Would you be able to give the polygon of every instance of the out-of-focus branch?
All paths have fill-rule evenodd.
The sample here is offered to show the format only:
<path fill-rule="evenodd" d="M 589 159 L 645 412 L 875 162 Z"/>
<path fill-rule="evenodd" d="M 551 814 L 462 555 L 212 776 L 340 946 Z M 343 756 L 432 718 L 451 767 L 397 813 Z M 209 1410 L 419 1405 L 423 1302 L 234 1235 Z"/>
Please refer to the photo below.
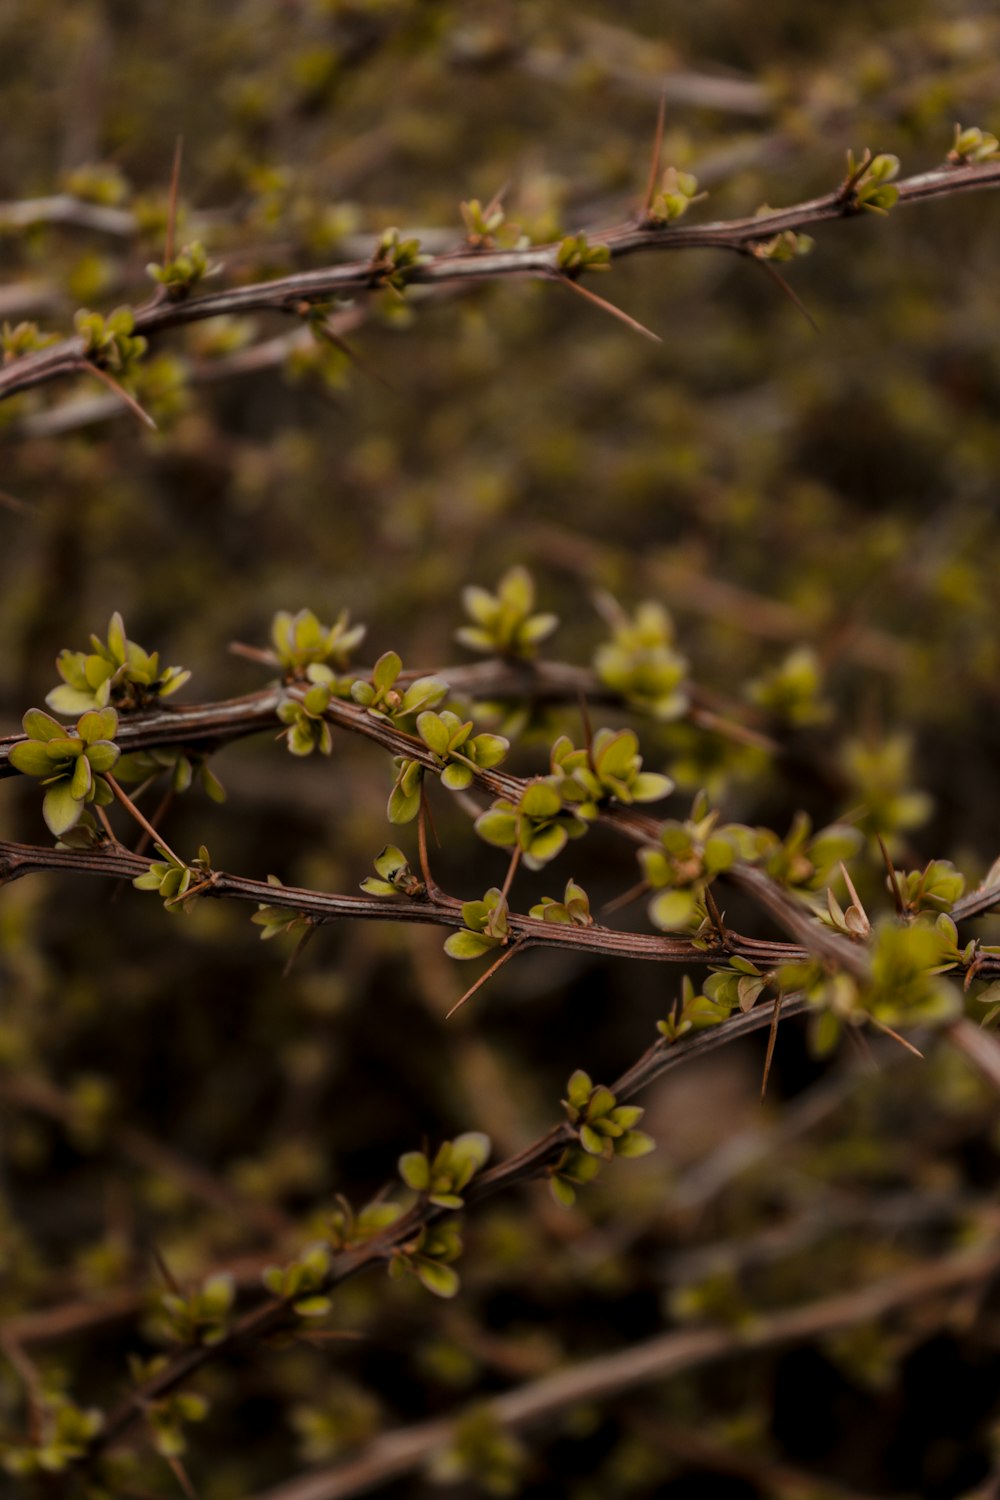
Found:
<path fill-rule="evenodd" d="M 268 311 L 296 316 L 320 302 L 382 290 L 398 272 L 377 247 L 371 258 L 307 271 L 242 287 L 195 294 L 183 298 L 155 297 L 135 311 L 135 333 L 148 337 L 163 330 L 218 316 Z M 688 249 L 720 249 L 751 255 L 755 247 L 783 233 L 808 230 L 839 219 L 863 216 L 848 182 L 821 196 L 786 208 L 737 219 L 699 224 L 660 224 L 641 219 L 587 236 L 590 246 L 605 250 L 611 262 L 641 252 Z M 564 282 L 580 274 L 562 269 L 560 242 L 518 249 L 495 249 L 459 244 L 454 250 L 431 255 L 405 269 L 406 285 L 438 287 L 499 281 L 512 276 Z M 1000 182 L 1000 160 L 947 165 L 894 183 L 899 206 L 996 187 Z M 78 371 L 88 355 L 85 339 L 78 335 L 12 361 L 0 370 L 0 399 Z"/>
<path fill-rule="evenodd" d="M 536 1380 L 492 1399 L 484 1407 L 500 1427 L 510 1431 L 530 1430 L 580 1403 L 610 1400 L 625 1392 L 699 1367 L 812 1339 L 877 1319 L 911 1305 L 989 1281 L 1000 1269 L 1000 1242 L 971 1250 L 964 1250 L 897 1274 L 875 1284 L 757 1318 L 746 1327 L 675 1329 L 616 1353 L 601 1356 Z M 441 1419 L 386 1434 L 372 1442 L 359 1456 L 335 1467 L 282 1484 L 259 1495 L 254 1500 L 343 1500 L 368 1492 L 418 1467 L 457 1437 L 462 1419 Z"/>

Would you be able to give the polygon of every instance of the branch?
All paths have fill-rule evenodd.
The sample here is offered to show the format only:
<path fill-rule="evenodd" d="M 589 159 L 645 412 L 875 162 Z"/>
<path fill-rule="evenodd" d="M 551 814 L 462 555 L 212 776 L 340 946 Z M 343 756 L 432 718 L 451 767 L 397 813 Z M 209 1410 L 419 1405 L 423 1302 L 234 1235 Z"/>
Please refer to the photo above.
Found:
<path fill-rule="evenodd" d="M 223 1339 L 215 1344 L 184 1349 L 173 1356 L 157 1375 L 130 1393 L 109 1416 L 103 1428 L 91 1445 L 84 1461 L 89 1462 L 115 1444 L 142 1416 L 151 1404 L 184 1383 L 204 1365 L 239 1346 L 256 1341 L 296 1325 L 296 1315 L 283 1300 L 269 1298 L 246 1313 Z M 610 1089 L 623 1103 L 656 1079 L 684 1063 L 769 1025 L 772 1007 L 765 1006 L 685 1037 L 671 1046 L 659 1038 Z M 577 1138 L 572 1125 L 563 1120 L 526 1148 L 473 1179 L 463 1196 L 469 1205 L 541 1176 Z M 395 1246 L 406 1243 L 423 1227 L 444 1216 L 445 1211 L 426 1201 L 420 1201 L 378 1237 L 341 1253 L 333 1263 L 322 1287 L 327 1292 L 371 1267 L 384 1263 Z M 799 997 L 786 997 L 782 1008 L 785 1015 L 800 1013 L 808 1003 Z"/>
<path fill-rule="evenodd" d="M 963 1250 L 864 1287 L 759 1317 L 740 1328 L 700 1328 L 672 1330 L 621 1351 L 600 1356 L 534 1381 L 477 1405 L 505 1430 L 518 1431 L 538 1427 L 574 1405 L 611 1399 L 627 1391 L 721 1361 L 797 1343 L 868 1322 L 915 1303 L 988 1281 L 1000 1271 L 1000 1243 L 994 1242 L 974 1250 Z M 343 1500 L 369 1491 L 420 1466 L 460 1434 L 461 1416 L 428 1422 L 382 1435 L 352 1460 L 278 1486 L 258 1495 L 254 1500 Z"/>
<path fill-rule="evenodd" d="M 135 310 L 135 333 L 148 337 L 163 330 L 222 315 L 241 315 L 265 311 L 296 315 L 299 307 L 382 290 L 390 270 L 377 256 L 243 286 L 193 295 L 181 300 L 151 300 Z M 828 194 L 785 208 L 756 215 L 701 225 L 634 222 L 588 236 L 590 245 L 606 248 L 612 262 L 639 252 L 688 249 L 721 249 L 743 253 L 781 233 L 800 231 L 861 214 L 850 193 L 839 187 Z M 511 277 L 564 280 L 559 262 L 560 242 L 518 249 L 491 250 L 461 245 L 406 268 L 405 285 L 426 287 L 493 282 Z M 1000 186 L 1000 160 L 975 164 L 948 164 L 894 183 L 898 206 Z M 0 370 L 0 400 L 76 371 L 86 354 L 85 340 L 78 335 L 17 359 Z"/>

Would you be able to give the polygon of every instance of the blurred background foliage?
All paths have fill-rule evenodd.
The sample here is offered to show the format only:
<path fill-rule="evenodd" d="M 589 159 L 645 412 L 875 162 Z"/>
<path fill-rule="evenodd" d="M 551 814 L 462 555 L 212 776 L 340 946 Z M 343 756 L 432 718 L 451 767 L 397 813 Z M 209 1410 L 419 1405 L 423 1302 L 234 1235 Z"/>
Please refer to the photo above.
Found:
<path fill-rule="evenodd" d="M 863 807 L 907 866 L 944 856 L 978 880 L 998 853 L 996 767 L 1000 750 L 998 200 L 974 194 L 826 227 L 788 274 L 821 330 L 815 334 L 755 264 L 711 252 L 637 257 L 615 267 L 599 288 L 663 337 L 655 346 L 557 286 L 524 282 L 356 306 L 350 358 L 276 317 L 209 322 L 155 338 L 135 387 L 160 428 L 146 433 L 96 381 L 39 389 L 0 407 L 4 505 L 0 512 L 0 706 L 6 731 L 56 683 L 52 660 L 122 610 L 132 637 L 193 670 L 188 702 L 251 691 L 262 669 L 226 653 L 233 638 L 263 644 L 277 608 L 367 621 L 366 661 L 390 647 L 426 670 L 462 660 L 460 588 L 524 563 L 562 624 L 545 656 L 586 664 L 607 634 L 594 593 L 665 605 L 696 683 L 783 738 L 783 761 L 686 724 L 639 723 L 646 766 L 675 776 L 674 816 L 706 785 L 729 817 L 784 829 L 800 806 L 822 822 Z M 147 262 L 160 260 L 174 138 L 184 136 L 180 240 L 201 239 L 227 285 L 368 253 L 391 224 L 437 248 L 461 241 L 460 201 L 506 189 L 507 213 L 535 239 L 621 221 L 642 201 L 659 92 L 667 86 L 665 161 L 694 173 L 711 197 L 691 214 L 724 218 L 826 192 L 842 178 L 847 147 L 897 152 L 907 173 L 941 162 L 957 121 L 1000 131 L 1000 21 L 992 5 L 924 0 L 795 4 L 415 0 L 7 1 L 0 12 L 0 89 L 8 122 L 0 164 L 0 318 L 66 332 L 78 306 L 107 310 L 148 296 Z M 105 1406 L 125 1387 L 127 1351 L 155 1351 L 153 1246 L 182 1282 L 227 1265 L 251 1288 L 263 1264 L 300 1246 L 337 1191 L 359 1204 L 393 1177 L 398 1153 L 473 1128 L 512 1151 L 552 1123 L 573 1067 L 609 1079 L 648 1044 L 680 981 L 672 970 L 546 953 L 520 959 L 447 1026 L 442 1018 L 469 980 L 430 929 L 356 926 L 324 930 L 288 978 L 243 911 L 205 902 L 186 919 L 133 892 L 45 876 L 2 891 L 0 1311 L 12 1327 L 41 1308 L 91 1308 L 79 1332 L 28 1343 L 43 1380 Z M 757 1105 L 762 1041 L 676 1073 L 646 1100 L 656 1154 L 615 1167 L 565 1211 L 538 1186 L 470 1217 L 458 1300 L 369 1276 L 338 1293 L 336 1322 L 365 1338 L 224 1361 L 197 1382 L 213 1406 L 184 1459 L 200 1500 L 233 1500 L 367 1439 L 685 1319 L 728 1320 L 874 1279 L 975 1235 L 990 1218 L 999 1144 L 993 1100 L 955 1058 L 811 1056 L 806 1026 L 783 1027 L 766 1106 Z M 536 1496 L 972 1495 L 993 1466 L 1000 1326 L 970 1300 L 671 1382 L 568 1416 L 512 1454 L 477 1428 L 465 1434 L 487 1488 Z M 332 760 L 298 762 L 265 738 L 231 747 L 213 763 L 230 796 L 221 808 L 196 791 L 170 816 L 174 848 L 207 846 L 222 869 L 332 890 L 353 891 L 386 840 L 387 757 L 338 736 Z M 635 881 L 634 856 L 598 830 L 553 872 L 518 877 L 516 908 L 580 878 L 599 904 Z M 440 798 L 440 882 L 465 899 L 501 878 L 506 863 Z M 34 787 L 4 785 L 3 837 L 44 839 Z M 384 1488 L 400 1498 L 473 1482 L 448 1463 Z M 528 732 L 517 768 L 544 769 L 544 741 L 580 722 L 567 711 Z M 0 1363 L 0 1409 L 8 1435 L 24 1422 L 20 1377 Z M 177 1480 L 146 1444 L 135 1482 L 148 1493 L 177 1493 Z M 877 851 L 854 874 L 862 893 L 884 901 Z M 43 200 L 72 194 L 74 223 Z"/>

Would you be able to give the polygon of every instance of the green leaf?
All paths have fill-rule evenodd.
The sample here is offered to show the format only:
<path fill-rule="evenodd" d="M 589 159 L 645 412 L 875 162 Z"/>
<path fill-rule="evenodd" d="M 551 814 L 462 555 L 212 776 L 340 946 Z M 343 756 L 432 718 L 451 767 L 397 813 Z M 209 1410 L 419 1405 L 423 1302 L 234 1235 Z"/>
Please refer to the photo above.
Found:
<path fill-rule="evenodd" d="M 417 731 L 423 740 L 434 753 L 442 757 L 446 755 L 449 749 L 450 739 L 448 728 L 440 716 L 432 711 L 426 711 L 419 714 L 417 720 Z"/>
<path fill-rule="evenodd" d="M 22 718 L 22 725 L 25 733 L 31 740 L 44 741 L 65 736 L 66 730 L 55 719 L 38 709 L 29 709 Z"/>
<path fill-rule="evenodd" d="M 693 893 L 687 890 L 664 891 L 654 898 L 649 907 L 649 915 L 654 924 L 663 931 L 682 931 L 689 928 L 696 909 L 696 899 Z"/>
<path fill-rule="evenodd" d="M 459 762 L 453 762 L 444 769 L 441 776 L 441 782 L 447 789 L 455 791 L 466 789 L 473 781 L 473 772 L 471 768 Z"/>
<path fill-rule="evenodd" d="M 388 690 L 394 684 L 402 668 L 402 660 L 396 652 L 390 650 L 383 654 L 375 664 L 372 675 L 372 683 L 376 689 Z"/>
<path fill-rule="evenodd" d="M 498 847 L 511 847 L 517 840 L 518 828 L 516 814 L 494 807 L 481 814 L 474 824 L 477 834 L 487 842 Z"/>
<path fill-rule="evenodd" d="M 457 1272 L 450 1266 L 422 1259 L 415 1262 L 414 1268 L 419 1279 L 426 1289 L 435 1295 L 444 1298 L 452 1298 L 458 1293 L 460 1283 Z"/>
<path fill-rule="evenodd" d="M 430 1165 L 426 1155 L 422 1152 L 413 1151 L 402 1155 L 399 1159 L 398 1168 L 403 1181 L 414 1191 L 423 1192 L 427 1190 L 430 1184 Z"/>
<path fill-rule="evenodd" d="M 53 769 L 53 762 L 46 749 L 44 744 L 37 740 L 28 740 L 14 745 L 9 752 L 8 760 L 16 769 L 26 775 L 38 777 L 51 776 Z"/>
<path fill-rule="evenodd" d="M 460 960 L 469 960 L 479 958 L 499 945 L 498 940 L 488 935 L 462 930 L 453 933 L 448 937 L 444 945 L 444 950 L 450 957 Z"/>
<path fill-rule="evenodd" d="M 544 782 L 533 782 L 525 789 L 520 805 L 521 811 L 527 816 L 533 819 L 548 819 L 558 814 L 562 806 L 560 795 L 553 786 Z"/>
<path fill-rule="evenodd" d="M 43 800 L 43 817 L 49 829 L 57 838 L 76 825 L 83 813 L 83 803 L 74 797 L 69 779 L 62 779 L 47 792 Z"/>

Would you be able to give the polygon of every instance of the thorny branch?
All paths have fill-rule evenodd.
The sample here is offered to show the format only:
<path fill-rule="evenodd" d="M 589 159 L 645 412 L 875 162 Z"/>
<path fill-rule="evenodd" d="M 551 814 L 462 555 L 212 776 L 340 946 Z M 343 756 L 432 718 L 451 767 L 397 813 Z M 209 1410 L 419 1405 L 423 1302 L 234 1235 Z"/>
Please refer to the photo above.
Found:
<path fill-rule="evenodd" d="M 135 333 L 145 337 L 208 318 L 268 311 L 295 317 L 330 299 L 368 294 L 383 288 L 392 269 L 376 256 L 252 284 L 173 299 L 157 295 L 135 310 Z M 589 245 L 606 250 L 611 262 L 639 252 L 690 249 L 717 249 L 752 255 L 754 248 L 783 233 L 804 231 L 835 220 L 858 216 L 861 212 L 848 182 L 822 196 L 785 208 L 731 220 L 697 224 L 657 224 L 644 218 L 589 235 Z M 429 255 L 406 269 L 407 286 L 436 287 L 492 282 L 515 276 L 566 282 L 567 274 L 560 266 L 560 242 L 515 249 L 495 249 L 459 244 L 455 249 Z M 76 372 L 87 362 L 87 341 L 78 335 L 13 360 L 0 370 L 0 399 Z M 1000 161 L 990 160 L 978 163 L 951 163 L 896 182 L 899 206 L 1000 186 Z"/>

